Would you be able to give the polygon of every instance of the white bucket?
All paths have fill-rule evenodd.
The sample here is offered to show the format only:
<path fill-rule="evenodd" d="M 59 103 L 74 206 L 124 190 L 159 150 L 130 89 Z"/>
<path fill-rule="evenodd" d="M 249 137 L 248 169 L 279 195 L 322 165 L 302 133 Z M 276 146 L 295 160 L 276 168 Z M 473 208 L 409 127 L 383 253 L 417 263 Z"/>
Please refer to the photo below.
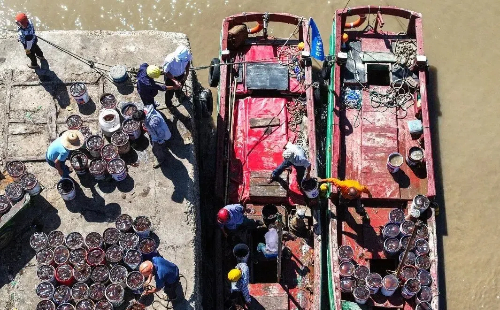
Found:
<path fill-rule="evenodd" d="M 131 115 L 127 115 L 126 111 L 130 109 L 134 110 L 138 110 L 138 106 L 135 103 L 131 102 L 121 102 L 119 106 L 120 113 L 124 120 L 127 120 L 132 118 L 132 115 L 129 113 L 127 113 Z"/>
<path fill-rule="evenodd" d="M 105 294 L 106 299 L 115 307 L 118 307 L 123 304 L 124 300 L 124 294 L 125 292 L 124 287 L 118 284 L 111 284 L 106 287 Z M 114 296 L 111 292 L 116 290 L 117 292 L 118 290 L 118 296 Z"/>
<path fill-rule="evenodd" d="M 313 178 L 306 180 L 302 180 L 301 185 L 301 187 L 307 197 L 313 199 L 318 197 L 319 193 L 318 184 L 317 179 Z"/>
<path fill-rule="evenodd" d="M 401 290 L 401 294 L 405 299 L 409 299 L 411 298 L 420 291 L 421 285 L 418 279 L 414 278 L 409 278 L 405 283 Z"/>
<path fill-rule="evenodd" d="M 141 239 L 149 237 L 151 228 L 151 222 L 148 217 L 142 216 L 138 216 L 134 221 L 132 226 L 134 231 Z M 137 229 L 137 225 L 141 224 L 141 221 L 148 228 L 146 228 L 143 230 L 139 230 Z"/>
<path fill-rule="evenodd" d="M 73 84 L 70 87 L 70 92 L 72 96 L 78 104 L 86 104 L 90 99 L 87 89 L 85 84 L 78 82 Z"/>
<path fill-rule="evenodd" d="M 32 196 L 38 195 L 40 193 L 41 189 L 41 187 L 39 181 L 37 180 L 35 184 L 30 187 L 24 187 L 25 191 L 29 193 Z M 30 174 L 26 174 L 25 176 L 29 175 Z"/>
<path fill-rule="evenodd" d="M 63 199 L 63 200 L 68 201 L 69 201 L 73 200 L 76 196 L 76 192 L 74 182 L 69 178 L 62 178 L 58 183 L 57 185 L 58 191 Z M 71 190 L 67 189 L 60 188 L 60 184 L 62 187 L 63 183 L 69 184 L 70 181 L 72 186 Z"/>
<path fill-rule="evenodd" d="M 392 296 L 397 288 L 398 288 L 399 282 L 396 276 L 391 274 L 389 274 L 384 277 L 382 281 L 381 293 L 385 296 Z"/>
<path fill-rule="evenodd" d="M 385 225 L 382 230 L 382 234 L 384 239 L 391 238 L 396 238 L 400 233 L 400 225 L 393 223 L 390 222 Z"/>
<path fill-rule="evenodd" d="M 419 194 L 415 196 L 413 200 L 410 208 L 413 209 L 419 210 L 421 214 L 422 213 L 430 206 L 430 201 L 426 196 Z"/>
<path fill-rule="evenodd" d="M 370 293 L 369 289 L 365 287 L 359 286 L 360 287 L 356 287 L 353 291 L 353 295 L 356 303 L 361 304 L 365 304 L 368 299 L 369 299 Z"/>
<path fill-rule="evenodd" d="M 130 269 L 135 270 L 138 268 L 142 261 L 142 255 L 140 252 L 140 251 L 133 249 L 129 250 L 128 250 L 123 258 L 123 261 Z M 137 259 L 137 262 L 131 262 L 130 259 L 131 255 L 132 256 Z"/>
<path fill-rule="evenodd" d="M 370 273 L 366 278 L 366 284 L 370 292 L 370 294 L 376 294 L 379 290 L 382 285 L 382 277 L 377 273 Z"/>
<path fill-rule="evenodd" d="M 356 286 L 356 280 L 352 277 L 341 277 L 340 282 L 340 288 L 342 292 L 347 293 L 352 293 L 353 288 Z"/>
<path fill-rule="evenodd" d="M 233 248 L 233 253 L 236 258 L 238 263 L 242 262 L 245 263 L 248 261 L 248 257 L 249 257 L 250 251 L 249 247 L 246 244 L 240 243 Z"/>
<path fill-rule="evenodd" d="M 400 169 L 400 168 L 404 161 L 403 157 L 400 153 L 394 152 L 389 155 L 387 161 L 387 168 L 389 172 L 393 174 L 394 173 L 398 172 Z"/>
<path fill-rule="evenodd" d="M 142 131 L 140 122 L 136 121 L 132 119 L 126 119 L 123 123 L 122 127 L 124 132 L 128 134 L 129 136 L 129 140 L 135 140 L 139 138 L 141 134 Z M 137 128 L 135 129 L 129 129 L 127 123 L 132 123 L 133 125 L 137 125 Z"/>
<path fill-rule="evenodd" d="M 416 298 L 417 303 L 427 302 L 431 302 L 432 298 L 432 291 L 430 287 L 426 286 L 421 286 L 420 292 L 417 293 Z"/>
<path fill-rule="evenodd" d="M 112 160 L 107 164 L 108 168 L 107 168 L 113 179 L 117 181 L 122 181 L 127 177 L 127 173 L 126 164 L 123 159 L 119 158 L 117 158 Z M 118 166 L 121 166 L 121 168 L 115 171 L 114 168 Z M 114 167 L 111 169 L 109 168 Z"/>
<path fill-rule="evenodd" d="M 41 300 L 37 305 L 36 309 L 44 309 L 55 310 L 56 308 L 56 307 L 53 301 L 49 300 Z"/>
<path fill-rule="evenodd" d="M 383 249 L 386 256 L 391 256 L 395 255 L 399 252 L 400 248 L 400 242 L 398 239 L 394 238 L 389 238 L 385 240 L 384 243 Z"/>
<path fill-rule="evenodd" d="M 121 128 L 120 117 L 117 111 L 113 109 L 102 109 L 99 113 L 99 123 L 101 130 L 102 130 L 104 135 L 108 137 L 111 137 L 113 133 L 117 131 Z"/>

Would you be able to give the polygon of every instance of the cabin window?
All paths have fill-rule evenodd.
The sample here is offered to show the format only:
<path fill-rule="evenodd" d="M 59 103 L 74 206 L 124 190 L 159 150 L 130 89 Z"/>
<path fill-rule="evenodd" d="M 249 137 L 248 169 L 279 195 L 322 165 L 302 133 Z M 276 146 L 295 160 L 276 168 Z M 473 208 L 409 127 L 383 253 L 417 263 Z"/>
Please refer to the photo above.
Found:
<path fill-rule="evenodd" d="M 369 85 L 385 86 L 389 86 L 391 81 L 390 76 L 390 65 L 388 64 L 368 64 L 366 65 L 367 69 L 367 81 Z"/>

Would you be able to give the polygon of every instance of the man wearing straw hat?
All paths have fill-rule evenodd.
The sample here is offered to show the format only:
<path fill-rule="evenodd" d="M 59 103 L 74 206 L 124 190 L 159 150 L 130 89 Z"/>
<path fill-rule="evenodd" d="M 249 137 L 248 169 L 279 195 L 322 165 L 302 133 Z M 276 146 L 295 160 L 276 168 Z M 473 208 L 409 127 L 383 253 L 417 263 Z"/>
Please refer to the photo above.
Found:
<path fill-rule="evenodd" d="M 48 164 L 52 167 L 56 168 L 60 176 L 65 178 L 69 176 L 70 171 L 65 162 L 69 156 L 71 151 L 79 149 L 83 145 L 84 141 L 84 136 L 80 131 L 76 130 L 67 130 L 58 138 L 51 143 L 47 150 L 46 155 L 46 160 Z"/>

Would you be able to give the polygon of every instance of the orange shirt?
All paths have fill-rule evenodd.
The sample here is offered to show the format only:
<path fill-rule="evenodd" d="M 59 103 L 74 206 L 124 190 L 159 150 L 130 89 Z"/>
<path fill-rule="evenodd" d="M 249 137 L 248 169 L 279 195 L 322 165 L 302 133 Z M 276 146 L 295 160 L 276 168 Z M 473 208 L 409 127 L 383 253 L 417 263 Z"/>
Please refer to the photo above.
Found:
<path fill-rule="evenodd" d="M 362 185 L 357 181 L 353 180 L 346 180 L 342 181 L 338 179 L 334 178 L 326 178 L 328 179 L 323 179 L 327 182 L 333 183 L 340 191 L 342 196 L 346 199 L 352 199 L 359 198 L 361 193 L 363 192 L 369 194 L 367 195 L 371 195 L 367 187 L 366 187 Z M 351 187 L 356 189 L 358 192 L 358 197 L 353 198 L 349 196 L 348 192 Z"/>

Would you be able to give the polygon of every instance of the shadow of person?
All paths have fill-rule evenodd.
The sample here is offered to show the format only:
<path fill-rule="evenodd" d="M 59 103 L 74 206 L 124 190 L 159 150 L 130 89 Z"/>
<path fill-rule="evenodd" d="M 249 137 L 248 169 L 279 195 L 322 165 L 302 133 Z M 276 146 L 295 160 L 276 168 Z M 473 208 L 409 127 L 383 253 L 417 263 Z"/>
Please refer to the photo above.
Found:
<path fill-rule="evenodd" d="M 192 190 L 194 186 L 194 182 L 189 175 L 187 170 L 184 164 L 173 156 L 172 153 L 165 149 L 165 160 L 161 166 L 161 170 L 163 174 L 166 178 L 170 179 L 174 185 L 174 191 L 171 198 L 174 201 L 178 203 L 182 203 L 185 199 L 193 203 L 190 199 L 189 190 Z M 170 144 L 169 147 L 170 150 Z"/>
<path fill-rule="evenodd" d="M 113 222 L 121 213 L 121 208 L 119 204 L 113 203 L 106 204 L 104 199 L 97 191 L 95 187 L 90 187 L 92 197 L 86 197 L 85 194 L 78 183 L 74 182 L 75 185 L 76 195 L 75 199 L 69 201 L 65 201 L 68 210 L 73 213 L 79 213 L 89 222 Z"/>
<path fill-rule="evenodd" d="M 167 141 L 169 149 L 178 157 L 184 159 L 190 159 L 190 163 L 193 164 L 191 161 L 192 156 L 190 156 L 192 146 L 184 143 L 184 134 L 189 135 L 191 134 L 187 132 L 185 133 L 179 131 L 180 128 L 186 128 L 187 130 L 191 130 L 191 122 L 190 117 L 180 122 L 184 125 L 178 126 L 177 123 L 180 119 L 178 117 L 185 118 L 179 111 L 178 115 L 173 113 L 174 115 L 174 120 L 172 121 L 165 117 L 165 116 L 160 110 L 159 112 L 165 120 L 166 123 L 171 133 L 171 138 Z M 178 111 L 175 107 L 170 111 Z M 188 123 L 189 127 L 186 125 Z"/>
<path fill-rule="evenodd" d="M 133 178 L 129 175 L 127 175 L 127 176 L 124 180 L 117 182 L 116 188 L 121 192 L 126 193 L 132 191 L 134 188 L 135 182 Z"/>
<path fill-rule="evenodd" d="M 49 63 L 45 60 L 41 60 L 41 67 L 36 69 L 35 68 L 35 73 L 38 77 L 40 79 L 41 85 L 52 97 L 56 99 L 58 103 L 61 108 L 65 108 L 70 105 L 70 97 L 67 89 L 64 83 L 57 75 L 54 71 L 50 70 Z"/>
<path fill-rule="evenodd" d="M 0 242 L 4 247 L 0 251 L 0 284 L 0 288 L 14 280 L 17 274 L 22 273 L 23 269 L 28 265 L 35 255 L 35 251 L 31 248 L 29 240 L 34 232 L 43 232 L 47 234 L 51 231 L 60 228 L 61 221 L 56 208 L 50 204 L 42 195 L 32 196 L 30 204 L 16 214 L 10 221 L 14 224 L 7 227 L 3 226 L 0 235 Z"/>

